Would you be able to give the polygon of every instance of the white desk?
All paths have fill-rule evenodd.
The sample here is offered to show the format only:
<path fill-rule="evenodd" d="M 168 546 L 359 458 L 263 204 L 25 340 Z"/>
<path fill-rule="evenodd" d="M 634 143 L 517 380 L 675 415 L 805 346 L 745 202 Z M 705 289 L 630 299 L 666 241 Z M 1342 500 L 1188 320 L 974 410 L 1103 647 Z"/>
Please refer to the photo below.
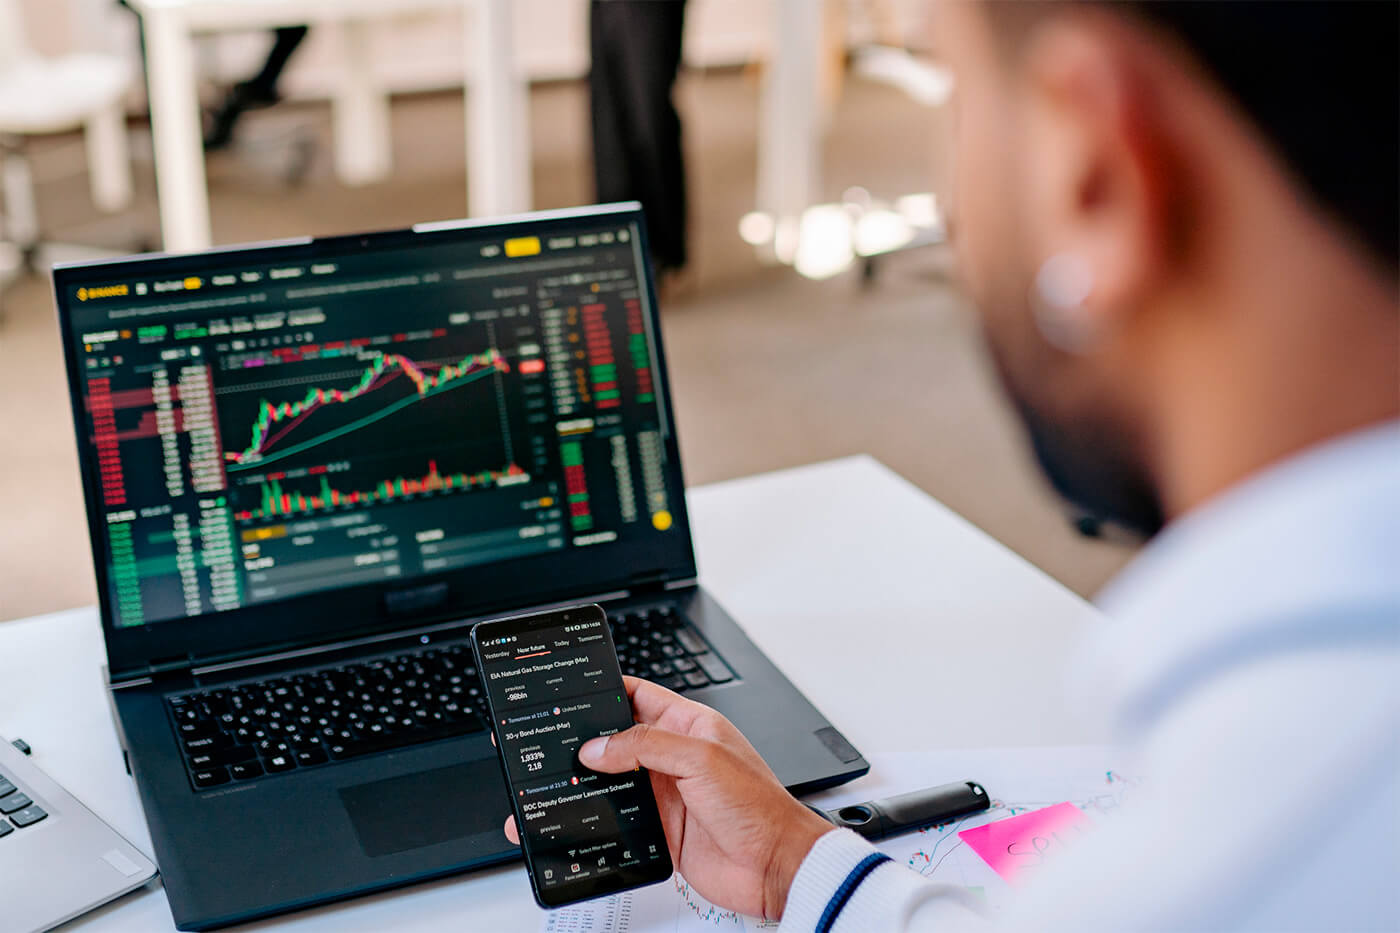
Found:
<path fill-rule="evenodd" d="M 337 171 L 347 184 L 365 184 L 385 177 L 390 169 L 390 127 L 388 98 L 370 73 L 369 24 L 376 19 L 460 6 L 466 19 L 465 75 L 468 205 L 473 216 L 517 213 L 530 209 L 527 89 L 515 61 L 510 0 L 266 0 L 130 0 L 130 5 L 141 15 L 146 41 L 149 96 L 163 242 L 167 253 L 207 249 L 212 243 L 193 50 L 193 37 L 200 32 L 261 29 L 306 23 L 337 31 L 345 73 L 332 102 Z"/>
<path fill-rule="evenodd" d="M 1077 632 L 1096 616 L 1087 604 L 875 461 L 858 457 L 694 489 L 688 496 L 704 582 L 760 645 L 878 768 L 881 755 L 905 749 L 1096 742 L 1101 738 L 1075 725 L 1059 704 L 1061 673 Z M 101 685 L 102 644 L 95 609 L 84 609 L 0 625 L 0 728 L 7 738 L 24 737 L 35 747 L 34 760 L 145 851 L 151 850 L 134 786 L 125 773 Z M 266 921 L 247 928 L 316 931 L 538 930 L 540 919 L 519 866 L 465 875 Z M 163 890 L 156 884 L 79 921 L 72 928 L 86 931 L 173 930 Z"/>

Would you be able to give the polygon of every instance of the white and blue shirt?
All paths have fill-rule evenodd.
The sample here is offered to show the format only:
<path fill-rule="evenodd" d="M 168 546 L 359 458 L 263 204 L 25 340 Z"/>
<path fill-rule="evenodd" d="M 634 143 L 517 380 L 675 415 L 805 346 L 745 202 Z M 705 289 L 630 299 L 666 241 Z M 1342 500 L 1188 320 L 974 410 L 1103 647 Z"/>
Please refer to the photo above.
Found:
<path fill-rule="evenodd" d="M 1400 931 L 1400 422 L 1390 422 L 1304 451 L 1254 475 L 1171 524 L 1099 598 L 1108 621 L 1092 637 L 1074 682 L 1089 685 L 1086 707 L 1110 710 L 1111 728 L 1151 784 L 1127 812 L 1050 866 L 993 922 L 961 888 L 938 884 L 879 856 L 868 843 L 845 829 L 824 835 L 804 861 L 790 892 L 781 928 L 799 930 L 943 931 L 1001 929 L 1012 931 Z"/>

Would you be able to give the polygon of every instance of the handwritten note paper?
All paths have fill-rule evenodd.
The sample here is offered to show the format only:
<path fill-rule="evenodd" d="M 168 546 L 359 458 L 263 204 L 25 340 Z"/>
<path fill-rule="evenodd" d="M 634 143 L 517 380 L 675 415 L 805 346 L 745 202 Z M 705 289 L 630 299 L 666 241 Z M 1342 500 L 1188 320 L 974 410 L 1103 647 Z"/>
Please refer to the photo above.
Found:
<path fill-rule="evenodd" d="M 957 835 L 995 871 L 1010 883 L 1016 883 L 1036 868 L 1074 844 L 1076 837 L 1088 829 L 1090 821 L 1076 805 L 1066 802 L 962 831 Z"/>

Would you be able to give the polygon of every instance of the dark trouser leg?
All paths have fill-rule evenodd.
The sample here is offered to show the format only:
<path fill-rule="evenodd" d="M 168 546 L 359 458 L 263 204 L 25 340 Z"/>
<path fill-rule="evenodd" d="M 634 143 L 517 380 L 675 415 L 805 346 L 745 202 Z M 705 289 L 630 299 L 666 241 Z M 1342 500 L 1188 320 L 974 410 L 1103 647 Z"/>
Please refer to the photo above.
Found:
<path fill-rule="evenodd" d="M 591 45 L 594 61 L 590 77 L 593 113 L 595 173 L 598 200 L 639 199 L 646 212 L 654 260 L 661 267 L 679 268 L 686 263 L 687 208 L 680 121 L 671 96 L 680 62 L 685 0 L 593 0 L 591 11 Z"/>
<path fill-rule="evenodd" d="M 282 27 L 275 30 L 275 41 L 260 72 L 243 85 L 255 88 L 267 99 L 274 99 L 276 95 L 276 87 L 281 74 L 290 58 L 309 31 L 309 26 Z"/>
<path fill-rule="evenodd" d="M 589 75 L 590 104 L 596 201 L 600 203 L 630 199 L 636 196 L 632 186 L 630 154 L 626 141 L 628 131 L 622 104 L 623 80 L 616 62 L 610 51 L 610 33 L 616 32 L 616 17 L 608 9 L 613 3 L 594 0 L 590 6 L 590 45 L 591 63 Z"/>
<path fill-rule="evenodd" d="M 306 25 L 274 29 L 274 43 L 260 72 L 250 79 L 237 83 L 230 91 L 222 104 L 215 112 L 204 140 L 206 150 L 216 150 L 227 146 L 232 141 L 234 128 L 244 111 L 254 108 L 268 106 L 278 101 L 277 83 L 291 56 L 310 30 Z"/>

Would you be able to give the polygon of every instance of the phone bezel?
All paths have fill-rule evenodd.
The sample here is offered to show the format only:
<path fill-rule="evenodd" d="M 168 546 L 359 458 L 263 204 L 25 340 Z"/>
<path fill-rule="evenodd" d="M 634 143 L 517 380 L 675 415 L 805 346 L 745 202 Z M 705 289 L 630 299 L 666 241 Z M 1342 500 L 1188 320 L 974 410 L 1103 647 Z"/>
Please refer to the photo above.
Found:
<path fill-rule="evenodd" d="M 535 872 L 534 856 L 525 833 L 519 829 L 525 825 L 515 786 L 504 758 L 496 711 L 490 690 L 485 683 L 486 668 L 481 655 L 481 639 L 557 627 L 568 622 L 596 619 L 602 621 L 611 661 L 621 679 L 622 674 L 605 611 L 598 604 L 589 604 L 528 615 L 482 621 L 472 626 L 470 639 L 477 667 L 482 676 L 496 756 L 509 796 L 512 810 L 520 836 L 522 853 L 534 898 L 539 905 L 547 909 L 554 909 L 574 903 L 618 893 L 667 880 L 675 872 L 668 845 L 663 834 L 663 857 L 655 862 L 612 872 L 603 877 L 564 883 L 544 889 Z M 649 798 L 661 826 L 660 817 L 653 792 Z M 630 696 L 626 701 L 631 714 Z M 645 769 L 641 769 L 641 774 L 649 777 Z"/>

